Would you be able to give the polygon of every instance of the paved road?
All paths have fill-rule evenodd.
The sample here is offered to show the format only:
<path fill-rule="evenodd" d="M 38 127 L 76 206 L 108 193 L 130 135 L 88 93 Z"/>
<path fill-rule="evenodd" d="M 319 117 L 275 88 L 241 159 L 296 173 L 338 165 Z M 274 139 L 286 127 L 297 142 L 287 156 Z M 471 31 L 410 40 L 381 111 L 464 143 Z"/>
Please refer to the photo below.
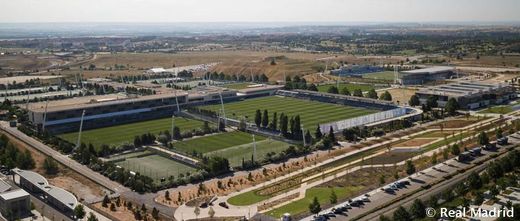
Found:
<path fill-rule="evenodd" d="M 368 193 L 371 201 L 360 207 L 354 207 L 345 214 L 334 217 L 329 220 L 333 221 L 352 220 L 377 220 L 380 215 L 392 216 L 394 210 L 401 205 L 410 206 L 414 199 L 419 199 L 426 200 L 430 197 L 439 193 L 465 179 L 470 172 L 479 172 L 485 169 L 488 164 L 484 163 L 467 170 L 462 174 L 456 174 L 450 179 L 437 184 L 427 190 L 420 191 L 421 186 L 434 183 L 444 179 L 443 177 L 449 174 L 455 174 L 459 170 L 465 168 L 469 168 L 475 164 L 469 163 L 461 163 L 453 159 L 445 162 L 426 169 L 422 171 L 402 180 L 411 180 L 410 185 L 393 193 L 387 193 L 379 189 L 373 190 Z M 483 151 L 484 156 L 478 157 L 475 161 L 481 160 L 492 153 Z M 312 220 L 312 216 L 302 219 L 306 221 Z M 500 153 L 506 153 L 506 148 L 501 148 Z M 330 212 L 329 208 L 321 213 Z M 515 146 L 520 140 L 515 140 Z M 337 205 L 342 205 L 347 202 L 343 202 Z M 399 200 L 395 203 L 390 203 L 396 200 Z M 508 145 L 509 148 L 514 145 Z M 404 196 L 404 199 L 399 199 Z M 386 206 L 389 202 L 390 205 Z M 409 194 L 413 195 L 405 196 Z M 505 154 L 500 156 L 505 156 Z"/>
<path fill-rule="evenodd" d="M 80 174 L 88 178 L 116 194 L 120 195 L 124 198 L 133 202 L 139 205 L 143 203 L 150 209 L 154 207 L 158 209 L 160 213 L 168 218 L 173 218 L 174 209 L 158 203 L 154 201 L 156 194 L 151 193 L 143 194 L 139 194 L 120 184 L 92 170 L 86 166 L 79 163 L 72 159 L 68 156 L 64 155 L 48 146 L 33 138 L 28 136 L 14 127 L 9 127 L 9 123 L 4 121 L 0 121 L 0 129 L 17 138 L 28 145 L 47 155 L 52 157 L 59 162 Z"/>

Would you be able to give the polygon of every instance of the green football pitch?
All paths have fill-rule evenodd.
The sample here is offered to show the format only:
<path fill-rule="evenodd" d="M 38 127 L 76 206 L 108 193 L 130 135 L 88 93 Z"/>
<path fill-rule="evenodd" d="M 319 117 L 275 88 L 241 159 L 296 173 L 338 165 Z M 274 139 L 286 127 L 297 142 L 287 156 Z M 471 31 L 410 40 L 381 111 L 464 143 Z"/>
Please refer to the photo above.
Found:
<path fill-rule="evenodd" d="M 243 159 L 250 160 L 253 153 L 253 142 L 252 135 L 244 132 L 237 131 L 235 132 L 229 132 L 206 136 L 182 141 L 174 142 L 173 146 L 176 150 L 187 153 L 191 153 L 194 151 L 201 153 L 207 156 L 218 156 L 223 157 L 229 160 L 231 167 L 240 166 Z M 270 152 L 278 153 L 288 148 L 289 144 L 284 142 L 272 140 L 262 136 L 255 135 L 256 149 L 256 160 L 260 161 L 264 159 L 266 154 Z"/>
<path fill-rule="evenodd" d="M 116 145 L 124 143 L 133 143 L 134 137 L 149 132 L 156 135 L 160 132 L 167 130 L 171 132 L 171 126 L 172 122 L 171 118 L 163 118 L 161 119 L 151 120 L 101 128 L 83 131 L 82 133 L 81 142 L 87 144 L 92 143 L 96 148 L 103 144 L 112 145 Z M 181 131 L 190 131 L 194 129 L 202 128 L 203 122 L 201 121 L 177 117 L 175 120 L 175 126 L 179 127 Z M 58 135 L 58 136 L 70 142 L 75 143 L 77 142 L 78 133 L 76 132 Z"/>
<path fill-rule="evenodd" d="M 240 119 L 246 117 L 250 123 L 254 123 L 255 113 L 257 109 L 262 110 L 267 109 L 269 113 L 269 120 L 271 121 L 275 111 L 279 117 L 282 112 L 290 117 L 288 118 L 300 115 L 301 121 L 304 125 L 305 129 L 314 131 L 318 124 L 328 123 L 378 112 L 379 111 L 369 109 L 340 105 L 300 99 L 276 96 L 271 96 L 269 97 L 265 97 L 249 99 L 242 101 L 227 103 L 224 106 L 227 118 Z M 210 105 L 208 106 L 203 106 L 200 108 L 217 111 L 222 107 L 219 105 Z"/>
<path fill-rule="evenodd" d="M 185 174 L 188 172 L 193 173 L 198 169 L 186 165 L 156 154 L 153 154 L 139 157 L 135 157 L 130 156 L 124 160 L 118 162 L 115 164 L 131 171 L 138 172 L 143 175 L 153 178 L 156 182 L 160 182 L 161 177 L 167 178 L 170 176 L 178 177 L 180 173 Z"/>

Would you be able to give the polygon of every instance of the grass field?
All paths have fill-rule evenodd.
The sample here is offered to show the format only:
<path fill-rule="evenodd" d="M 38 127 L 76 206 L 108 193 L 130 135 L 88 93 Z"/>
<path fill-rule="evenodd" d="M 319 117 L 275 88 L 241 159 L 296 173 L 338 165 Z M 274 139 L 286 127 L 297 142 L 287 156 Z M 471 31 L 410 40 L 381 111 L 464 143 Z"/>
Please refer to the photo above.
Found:
<path fill-rule="evenodd" d="M 132 143 L 135 136 L 144 134 L 149 132 L 153 134 L 157 134 L 162 131 L 171 130 L 171 118 L 164 118 L 160 119 L 146 121 L 133 123 L 107 127 L 83 131 L 81 141 L 86 144 L 91 143 L 97 148 L 103 144 L 112 145 L 118 145 L 127 142 Z M 184 118 L 176 118 L 175 125 L 181 129 L 181 131 L 189 131 L 203 127 L 203 122 Z M 75 143 L 77 142 L 77 132 L 73 132 L 59 135 L 58 136 L 70 142 Z"/>
<path fill-rule="evenodd" d="M 352 93 L 354 90 L 359 89 L 363 91 L 368 91 L 372 89 L 375 89 L 375 87 L 369 84 L 360 84 L 344 83 L 340 83 L 339 86 L 339 91 L 341 92 L 342 89 L 346 87 Z M 321 92 L 327 92 L 328 89 L 332 86 L 336 86 L 336 84 L 328 84 L 324 85 L 320 85 L 318 86 L 318 90 Z"/>
<path fill-rule="evenodd" d="M 375 79 L 386 80 L 394 80 L 394 72 L 390 71 L 384 71 L 382 72 L 378 72 L 365 74 L 364 73 L 363 78 Z"/>
<path fill-rule="evenodd" d="M 173 147 L 178 150 L 183 152 L 190 153 L 196 151 L 199 153 L 206 153 L 220 150 L 239 145 L 247 144 L 253 142 L 251 135 L 246 133 L 237 131 L 238 132 L 230 132 L 211 135 L 201 137 L 173 143 Z M 255 136 L 255 141 L 260 141 L 265 139 L 265 137 L 259 136 Z"/>
<path fill-rule="evenodd" d="M 351 186 L 347 187 L 335 187 L 331 188 L 321 187 L 317 187 L 311 188 L 306 191 L 305 198 L 301 199 L 267 212 L 267 215 L 277 218 L 281 217 L 285 213 L 289 213 L 293 215 L 301 214 L 309 211 L 308 205 L 312 202 L 313 198 L 317 197 L 321 205 L 328 204 L 332 190 L 334 191 L 339 199 L 347 197 L 358 191 L 361 187 L 356 187 Z"/>
<path fill-rule="evenodd" d="M 270 121 L 272 119 L 274 112 L 278 112 L 278 118 L 282 112 L 291 117 L 295 116 L 299 114 L 302 122 L 304 124 L 305 128 L 314 131 L 317 125 L 360 116 L 377 112 L 377 110 L 373 110 L 361 108 L 339 105 L 299 99 L 275 96 L 270 97 L 266 97 L 250 99 L 238 102 L 234 102 L 225 104 L 226 116 L 235 119 L 247 118 L 249 122 L 253 122 L 256 110 L 258 109 L 262 110 L 267 109 L 269 112 Z M 201 106 L 201 108 L 216 111 L 220 110 L 220 105 Z"/>
<path fill-rule="evenodd" d="M 247 160 L 250 159 L 253 152 L 253 143 L 246 144 L 235 146 L 228 148 L 207 153 L 206 155 L 215 155 L 227 158 L 229 161 L 232 167 L 240 166 L 242 162 L 242 158 Z M 257 141 L 256 146 L 256 160 L 261 160 L 265 159 L 265 155 L 270 152 L 278 153 L 287 149 L 291 145 L 284 142 L 268 139 Z"/>
<path fill-rule="evenodd" d="M 116 164 L 126 169 L 148 176 L 152 178 L 158 183 L 162 177 L 167 178 L 172 175 L 176 177 L 180 174 L 186 174 L 187 171 L 191 173 L 196 171 L 196 168 L 191 167 L 159 155 L 154 154 L 142 157 L 134 157 L 128 158 L 123 161 L 117 162 Z"/>
<path fill-rule="evenodd" d="M 509 113 L 513 111 L 513 106 L 515 105 L 501 105 L 499 106 L 495 106 L 485 109 L 479 112 L 482 113 L 488 113 L 501 114 L 505 114 Z M 514 104 L 516 105 L 518 104 Z"/>

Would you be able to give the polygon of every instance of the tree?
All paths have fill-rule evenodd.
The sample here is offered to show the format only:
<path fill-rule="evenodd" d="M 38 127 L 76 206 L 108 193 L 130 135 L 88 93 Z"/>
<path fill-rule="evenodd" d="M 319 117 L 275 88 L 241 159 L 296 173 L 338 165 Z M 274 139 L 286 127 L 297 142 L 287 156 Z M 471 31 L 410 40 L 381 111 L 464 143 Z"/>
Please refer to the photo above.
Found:
<path fill-rule="evenodd" d="M 58 165 L 54 159 L 50 157 L 46 157 L 45 161 L 44 159 L 43 168 L 45 169 L 45 173 L 49 175 L 54 175 L 58 173 Z"/>
<path fill-rule="evenodd" d="M 264 110 L 263 113 L 262 121 L 261 124 L 262 122 L 262 127 L 266 128 L 268 125 L 269 121 L 268 110 Z"/>
<path fill-rule="evenodd" d="M 200 214 L 200 209 L 197 205 L 194 210 L 194 213 L 196 216 L 197 219 Z"/>
<path fill-rule="evenodd" d="M 426 105 L 429 110 L 433 109 L 431 108 L 436 108 L 438 106 L 437 99 L 435 96 L 431 96 L 427 98 L 427 100 Z"/>
<path fill-rule="evenodd" d="M 317 140 L 321 140 L 323 136 L 323 134 L 322 134 L 320 126 L 318 125 L 315 132 L 315 139 Z"/>
<path fill-rule="evenodd" d="M 85 217 L 86 213 L 82 204 L 78 204 L 74 209 L 74 215 L 79 219 L 83 219 Z"/>
<path fill-rule="evenodd" d="M 456 112 L 460 107 L 456 99 L 454 98 L 450 98 L 446 104 L 445 107 L 445 111 L 448 112 L 449 115 L 453 115 L 452 116 L 456 114 Z"/>
<path fill-rule="evenodd" d="M 426 215 L 426 207 L 423 202 L 419 199 L 415 199 L 413 203 L 410 208 L 410 214 L 416 219 L 424 218 Z"/>
<path fill-rule="evenodd" d="M 329 199 L 331 204 L 333 204 L 337 203 L 337 196 L 334 190 L 334 189 L 331 188 L 331 193 Z"/>
<path fill-rule="evenodd" d="M 327 93 L 338 94 L 339 92 L 337 87 L 335 86 L 330 86 L 327 91 Z"/>
<path fill-rule="evenodd" d="M 313 143 L 312 136 L 309 130 L 307 130 L 305 136 L 305 141 L 307 145 L 308 143 L 308 145 Z"/>
<path fill-rule="evenodd" d="M 393 216 L 393 220 L 396 221 L 411 221 L 413 220 L 409 213 L 406 210 L 406 209 L 401 206 L 399 206 L 399 208 L 394 212 Z"/>
<path fill-rule="evenodd" d="M 102 206 L 106 208 L 108 207 L 108 203 L 110 203 L 110 198 L 109 200 L 108 195 L 104 195 L 106 196 L 104 197 L 102 202 Z"/>
<path fill-rule="evenodd" d="M 280 117 L 280 130 L 283 136 L 286 137 L 288 136 L 288 117 L 284 114 L 282 113 Z"/>
<path fill-rule="evenodd" d="M 315 84 L 310 84 L 307 88 L 307 90 L 314 91 L 318 91 L 318 89 Z"/>
<path fill-rule="evenodd" d="M 482 181 L 480 177 L 477 173 L 473 172 L 468 176 L 466 183 L 467 182 L 468 187 L 474 190 L 476 190 L 482 187 Z"/>
<path fill-rule="evenodd" d="M 482 194 L 474 194 L 476 195 L 474 199 L 473 200 L 473 204 L 476 205 L 480 205 L 484 202 L 484 198 L 483 198 Z"/>
<path fill-rule="evenodd" d="M 496 138 L 499 139 L 503 138 L 503 132 L 501 128 L 499 127 L 495 130 Z"/>
<path fill-rule="evenodd" d="M 385 178 L 385 177 L 382 173 L 379 178 L 379 183 L 380 185 L 384 185 L 386 183 Z"/>
<path fill-rule="evenodd" d="M 420 101 L 418 96 L 414 94 L 414 95 L 411 96 L 409 101 L 409 105 L 412 106 L 416 106 L 420 105 Z"/>
<path fill-rule="evenodd" d="M 176 140 L 181 140 L 182 138 L 181 131 L 180 133 L 180 128 L 176 126 L 175 125 L 173 131 L 172 135 L 172 138 Z"/>
<path fill-rule="evenodd" d="M 457 144 L 453 144 L 451 147 L 451 154 L 455 156 L 458 156 L 460 153 L 460 149 L 458 145 Z"/>
<path fill-rule="evenodd" d="M 363 93 L 361 89 L 355 89 L 353 93 L 353 96 L 362 97 L 363 97 Z"/>
<path fill-rule="evenodd" d="M 438 153 L 434 152 L 431 157 L 431 164 L 433 165 L 437 164 L 437 154 Z"/>
<path fill-rule="evenodd" d="M 98 221 L 98 218 L 91 212 L 89 212 L 89 217 L 88 215 L 87 221 Z"/>
<path fill-rule="evenodd" d="M 351 96 L 351 94 L 347 87 L 343 87 L 341 91 L 341 94 L 344 95 Z"/>
<path fill-rule="evenodd" d="M 271 130 L 277 130 L 278 122 L 277 123 L 278 119 L 277 112 L 274 112 L 272 121 L 270 127 Z"/>
<path fill-rule="evenodd" d="M 332 126 L 330 126 L 328 137 L 329 139 L 332 143 L 332 144 L 336 144 L 337 142 L 334 134 L 334 130 Z"/>
<path fill-rule="evenodd" d="M 489 144 L 489 138 L 485 132 L 481 132 L 478 136 L 478 140 L 480 145 L 485 145 Z"/>
<path fill-rule="evenodd" d="M 391 221 L 391 219 L 383 215 L 382 214 L 379 218 L 379 221 Z"/>
<path fill-rule="evenodd" d="M 171 200 L 170 195 L 170 193 L 167 189 L 165 192 L 165 199 L 169 201 Z"/>
<path fill-rule="evenodd" d="M 411 175 L 415 173 L 416 171 L 416 169 L 412 161 L 411 160 L 407 160 L 406 163 L 406 173 L 409 175 Z"/>
<path fill-rule="evenodd" d="M 202 129 L 205 134 L 207 134 L 211 132 L 211 129 L 208 122 L 206 121 L 204 121 L 203 127 Z"/>
<path fill-rule="evenodd" d="M 215 214 L 215 212 L 213 208 L 211 206 L 208 211 L 208 214 L 210 218 L 213 218 Z"/>
<path fill-rule="evenodd" d="M 154 207 L 153 206 L 152 213 L 152 217 L 156 220 L 160 219 L 159 218 L 159 211 Z"/>
<path fill-rule="evenodd" d="M 319 202 L 317 198 L 318 197 L 314 197 L 312 202 L 309 206 L 309 211 L 313 214 L 317 214 L 321 211 L 321 207 Z"/>
<path fill-rule="evenodd" d="M 376 99 L 378 99 L 378 96 L 376 91 L 374 90 L 376 89 L 372 89 L 368 91 L 366 95 L 367 98 Z"/>
<path fill-rule="evenodd" d="M 116 211 L 116 208 L 114 203 L 111 203 L 110 206 L 110 210 L 112 211 Z"/>
<path fill-rule="evenodd" d="M 257 127 L 260 127 L 262 122 L 262 115 L 260 110 L 258 109 L 257 108 L 255 115 L 255 123 Z"/>
<path fill-rule="evenodd" d="M 392 95 L 387 91 L 386 91 L 381 95 L 380 99 L 383 100 L 388 101 L 392 101 Z"/>

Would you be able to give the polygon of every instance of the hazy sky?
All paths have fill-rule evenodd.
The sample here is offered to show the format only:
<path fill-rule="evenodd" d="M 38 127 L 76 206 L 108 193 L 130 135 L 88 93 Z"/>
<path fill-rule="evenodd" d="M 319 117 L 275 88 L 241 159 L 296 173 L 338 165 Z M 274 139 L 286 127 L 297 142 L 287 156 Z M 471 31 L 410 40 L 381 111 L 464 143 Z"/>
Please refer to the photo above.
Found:
<path fill-rule="evenodd" d="M 459 21 L 520 21 L 520 0 L 0 0 L 0 22 L 314 22 L 436 22 Z"/>

